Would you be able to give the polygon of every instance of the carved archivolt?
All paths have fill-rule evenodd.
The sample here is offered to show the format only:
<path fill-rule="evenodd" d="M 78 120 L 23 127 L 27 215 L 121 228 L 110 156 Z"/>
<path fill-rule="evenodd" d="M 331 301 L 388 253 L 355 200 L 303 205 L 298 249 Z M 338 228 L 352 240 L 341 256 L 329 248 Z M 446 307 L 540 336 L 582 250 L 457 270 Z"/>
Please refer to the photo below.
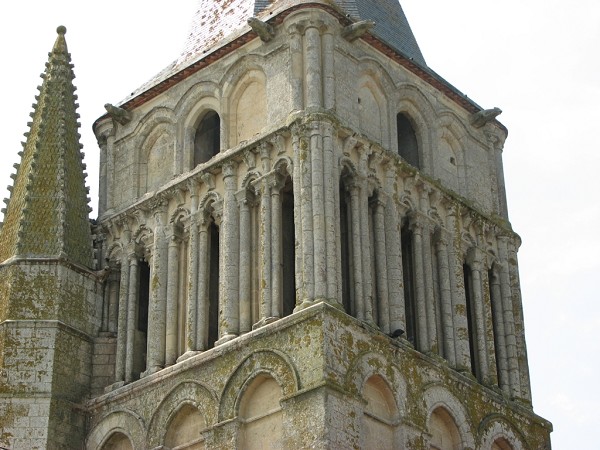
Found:
<path fill-rule="evenodd" d="M 453 419 L 458 429 L 463 448 L 475 448 L 473 427 L 469 420 L 465 409 L 461 402 L 449 391 L 441 385 L 437 384 L 433 384 L 426 388 L 423 394 L 423 398 L 425 403 L 427 414 L 427 423 L 429 423 L 431 416 L 436 409 L 440 407 L 444 409 Z"/>
<path fill-rule="evenodd" d="M 149 448 L 155 448 L 163 443 L 164 433 L 173 419 L 184 405 L 191 405 L 197 409 L 204 418 L 209 427 L 217 422 L 218 401 L 216 393 L 212 391 L 209 387 L 205 386 L 198 382 L 189 380 L 181 382 L 169 392 L 157 408 L 150 421 L 148 429 L 149 430 L 148 441 Z"/>
<path fill-rule="evenodd" d="M 113 434 L 120 433 L 126 436 L 132 444 L 133 448 L 146 448 L 146 431 L 143 419 L 132 411 L 123 409 L 114 411 L 104 416 L 92 430 L 89 435 L 86 444 L 86 448 L 92 450 L 101 449 L 104 444 L 108 441 Z"/>
<path fill-rule="evenodd" d="M 520 432 L 518 432 L 518 427 L 513 424 L 504 416 L 497 414 L 492 414 L 485 417 L 479 425 L 478 433 L 480 437 L 481 448 L 492 448 L 492 444 L 499 439 L 504 439 L 510 444 L 513 450 L 528 450 L 531 448 L 525 444 L 526 441 Z"/>
<path fill-rule="evenodd" d="M 279 351 L 267 350 L 259 350 L 246 357 L 233 373 L 227 382 L 221 396 L 220 408 L 218 417 L 220 421 L 230 419 L 236 416 L 240 400 L 244 393 L 245 389 L 252 381 L 257 376 L 263 374 L 272 377 L 279 385 L 282 391 L 282 395 L 285 397 L 289 396 L 298 391 L 300 387 L 300 380 L 296 368 L 286 355 Z"/>

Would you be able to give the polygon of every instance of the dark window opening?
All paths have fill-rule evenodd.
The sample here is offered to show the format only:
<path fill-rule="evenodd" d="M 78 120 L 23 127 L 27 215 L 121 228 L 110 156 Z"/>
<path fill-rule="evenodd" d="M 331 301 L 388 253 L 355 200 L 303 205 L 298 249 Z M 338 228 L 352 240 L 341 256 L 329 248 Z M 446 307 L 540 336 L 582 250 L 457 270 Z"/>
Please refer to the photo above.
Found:
<path fill-rule="evenodd" d="M 209 349 L 213 347 L 218 338 L 219 306 L 219 229 L 213 221 L 209 227 L 208 233 L 209 235 L 209 272 L 208 295 L 209 304 L 208 307 L 208 337 L 207 348 Z"/>
<path fill-rule="evenodd" d="M 148 315 L 150 288 L 150 265 L 145 261 L 139 261 L 138 266 L 139 270 L 136 326 L 137 330 L 134 336 L 134 346 L 133 375 L 134 379 L 138 379 L 141 372 L 146 370 L 147 335 L 148 325 Z"/>
<path fill-rule="evenodd" d="M 220 152 L 220 116 L 214 111 L 207 112 L 196 130 L 194 142 L 194 167 L 202 163 L 206 162 Z"/>
<path fill-rule="evenodd" d="M 282 296 L 283 303 L 282 308 L 283 317 L 292 314 L 295 307 L 296 301 L 295 264 L 295 235 L 294 212 L 294 198 L 292 180 L 288 177 L 281 193 L 282 207 L 282 281 L 283 283 Z"/>
<path fill-rule="evenodd" d="M 501 298 L 498 298 L 493 288 L 493 284 L 497 282 L 496 276 L 493 270 L 491 268 L 488 272 L 488 281 L 490 299 L 492 306 L 492 323 L 494 343 L 494 347 L 496 354 L 496 359 L 495 357 L 497 375 L 500 383 L 500 376 L 501 372 L 500 367 L 499 342 L 500 322 L 503 318 L 498 314 L 502 314 Z"/>
<path fill-rule="evenodd" d="M 473 295 L 472 288 L 473 288 L 471 267 L 467 264 L 463 265 L 464 284 L 466 304 L 467 321 L 470 357 L 471 365 L 471 373 L 478 379 L 477 349 L 476 332 L 474 319 L 473 302 Z"/>
<path fill-rule="evenodd" d="M 406 221 L 401 228 L 401 247 L 402 257 L 403 279 L 404 291 L 406 326 L 406 338 L 417 348 L 417 331 L 416 312 L 415 275 L 413 255 L 413 236 Z"/>
<path fill-rule="evenodd" d="M 342 303 L 346 312 L 351 315 L 353 314 L 352 306 L 351 289 L 352 284 L 351 277 L 351 265 L 350 261 L 351 255 L 350 217 L 349 215 L 350 209 L 348 204 L 349 200 L 343 181 L 340 181 L 339 193 L 340 209 L 341 260 L 342 290 Z"/>
<path fill-rule="evenodd" d="M 401 157 L 412 166 L 420 168 L 420 164 L 418 144 L 414 129 L 409 119 L 403 113 L 397 113 L 397 134 L 398 152 Z"/>

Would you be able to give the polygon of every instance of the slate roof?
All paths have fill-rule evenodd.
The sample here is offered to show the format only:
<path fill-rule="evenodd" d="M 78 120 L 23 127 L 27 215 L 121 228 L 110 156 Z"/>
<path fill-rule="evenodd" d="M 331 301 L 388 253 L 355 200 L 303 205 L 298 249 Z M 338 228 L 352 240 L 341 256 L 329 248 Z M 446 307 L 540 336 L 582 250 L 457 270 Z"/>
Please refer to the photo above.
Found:
<path fill-rule="evenodd" d="M 296 5 L 314 3 L 309 0 L 275 0 L 271 2 L 267 0 L 198 0 L 198 5 L 182 52 L 178 58 L 161 72 L 152 78 L 118 104 L 122 105 L 185 68 L 226 42 L 231 41 L 249 30 L 247 19 L 251 17 L 258 17 L 264 20 Z M 425 61 L 398 0 L 332 0 L 324 3 L 335 8 L 354 21 L 363 20 L 371 20 L 376 23 L 371 33 L 393 49 L 422 67 L 427 68 Z M 315 3 L 323 4 L 323 0 L 317 0 Z"/>
<path fill-rule="evenodd" d="M 20 164 L 14 165 L 17 169 L 9 200 L 5 200 L 7 205 L 4 223 L 0 231 L 0 263 L 14 256 L 26 258 L 65 258 L 72 262 L 88 267 L 92 267 L 92 246 L 87 189 L 85 185 L 85 167 L 81 150 L 75 89 L 73 67 L 65 39 L 66 27 L 57 28 L 58 35 L 48 60 L 34 108 L 22 152 Z"/>

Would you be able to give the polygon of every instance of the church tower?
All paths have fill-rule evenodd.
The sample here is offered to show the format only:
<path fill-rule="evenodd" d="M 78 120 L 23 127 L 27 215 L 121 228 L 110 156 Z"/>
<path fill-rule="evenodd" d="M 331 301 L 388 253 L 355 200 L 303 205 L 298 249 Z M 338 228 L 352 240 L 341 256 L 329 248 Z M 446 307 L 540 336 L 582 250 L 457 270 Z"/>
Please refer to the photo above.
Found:
<path fill-rule="evenodd" d="M 7 448 L 72 448 L 85 438 L 86 415 L 79 404 L 90 395 L 93 340 L 99 327 L 95 320 L 95 310 L 100 303 L 101 284 L 93 270 L 93 246 L 84 169 L 78 131 L 79 127 L 72 66 L 65 39 L 66 28 L 58 27 L 58 36 L 49 56 L 22 151 L 20 164 L 15 165 L 16 171 L 0 234 L 0 386 L 0 445 Z"/>
<path fill-rule="evenodd" d="M 397 0 L 234 0 L 223 2 L 201 0 L 183 52 L 170 66 L 108 111 L 93 124 L 100 148 L 99 218 L 94 226 L 96 271 L 92 273 L 91 235 L 82 209 L 83 169 L 67 151 L 76 140 L 74 108 L 50 115 L 57 124 L 45 125 L 42 104 L 46 87 L 52 99 L 50 76 L 46 75 L 0 237 L 1 269 L 16 279 L 2 283 L 3 396 L 0 406 L 15 413 L 0 442 L 11 448 L 31 448 L 16 436 L 19 420 L 32 412 L 21 408 L 42 392 L 64 407 L 58 415 L 49 413 L 48 435 L 57 420 L 73 420 L 72 439 L 48 442 L 48 448 L 128 449 L 490 449 L 549 449 L 551 425 L 533 413 L 516 254 L 521 241 L 508 222 L 501 155 L 507 131 L 497 119 L 500 109 L 482 109 L 428 67 Z M 20 373 L 24 351 L 56 359 L 49 372 L 60 381 L 32 395 L 11 378 Z M 24 246 L 18 239 L 39 243 L 32 200 L 31 183 L 58 204 L 42 211 L 62 213 L 61 219 L 45 218 L 59 250 Z M 59 283 L 48 297 L 53 313 L 22 307 L 20 290 L 35 295 L 21 279 L 32 279 L 48 267 L 59 267 L 51 278 Z M 41 321 L 73 339 L 69 354 L 25 342 Z M 58 64 L 61 77 L 71 73 L 62 29 L 59 36 L 48 71 Z M 81 380 L 69 403 L 60 387 L 65 378 Z M 42 151 L 52 128 L 63 143 Z M 55 150 L 46 165 L 35 162 Z M 63 194 L 76 200 L 60 207 Z M 66 178 L 72 169 L 82 179 Z"/>

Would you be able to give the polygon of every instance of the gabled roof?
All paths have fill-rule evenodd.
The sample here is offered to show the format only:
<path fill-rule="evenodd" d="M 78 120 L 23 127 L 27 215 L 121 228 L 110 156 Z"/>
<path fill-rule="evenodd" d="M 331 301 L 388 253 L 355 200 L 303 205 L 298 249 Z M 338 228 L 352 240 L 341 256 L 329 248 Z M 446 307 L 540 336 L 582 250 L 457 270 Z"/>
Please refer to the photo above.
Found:
<path fill-rule="evenodd" d="M 74 74 L 65 39 L 66 27 L 57 28 L 58 35 L 49 57 L 34 108 L 21 157 L 11 190 L 10 200 L 4 200 L 7 204 L 4 223 L 0 232 L 0 263 L 12 257 L 29 258 L 65 258 L 72 262 L 88 267 L 92 267 L 92 245 L 87 190 L 85 184 L 85 167 L 81 150 L 75 88 L 73 84 Z"/>
<path fill-rule="evenodd" d="M 398 0 L 334 0 L 325 2 L 321 0 L 275 0 L 271 3 L 267 0 L 198 0 L 198 5 L 192 21 L 186 42 L 180 56 L 167 67 L 136 90 L 119 104 L 123 105 L 201 59 L 218 48 L 251 30 L 246 20 L 254 16 L 266 21 L 281 12 L 294 7 L 313 4 L 335 8 L 341 15 L 352 21 L 371 20 L 376 22 L 371 34 L 391 48 L 419 66 L 426 68 L 426 64 Z"/>

